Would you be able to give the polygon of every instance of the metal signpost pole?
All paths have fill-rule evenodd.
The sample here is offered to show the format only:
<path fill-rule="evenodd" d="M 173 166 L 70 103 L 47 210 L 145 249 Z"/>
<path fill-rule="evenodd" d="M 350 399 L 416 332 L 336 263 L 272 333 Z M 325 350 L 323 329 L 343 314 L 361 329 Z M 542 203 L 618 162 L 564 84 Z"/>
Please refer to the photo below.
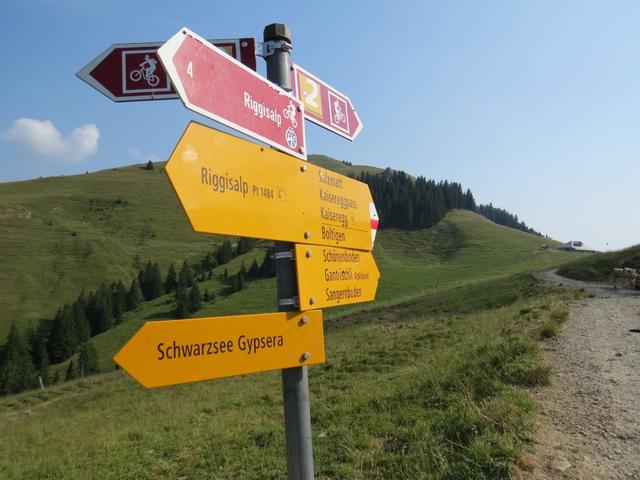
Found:
<path fill-rule="evenodd" d="M 314 476 L 308 376 L 307 366 L 282 369 L 282 381 L 288 473 L 289 480 L 312 480 Z M 265 27 L 263 52 L 267 65 L 267 78 L 285 90 L 291 91 L 290 55 L 291 47 L 291 32 L 286 24 L 272 24 Z M 275 242 L 275 258 L 277 277 L 277 294 L 279 311 L 297 311 L 297 302 L 296 274 L 293 243 Z"/>

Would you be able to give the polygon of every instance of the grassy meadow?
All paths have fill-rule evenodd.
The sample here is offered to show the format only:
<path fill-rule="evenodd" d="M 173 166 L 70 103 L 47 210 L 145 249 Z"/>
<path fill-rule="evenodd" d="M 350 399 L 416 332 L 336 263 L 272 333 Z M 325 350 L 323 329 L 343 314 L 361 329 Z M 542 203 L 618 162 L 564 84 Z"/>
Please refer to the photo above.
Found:
<path fill-rule="evenodd" d="M 610 281 L 613 268 L 626 267 L 632 268 L 640 270 L 640 245 L 638 245 L 622 250 L 613 252 L 590 254 L 583 254 L 578 258 L 560 267 L 558 273 L 566 277 L 578 280 L 599 282 Z"/>
<path fill-rule="evenodd" d="M 164 274 L 172 261 L 179 266 L 185 259 L 195 262 L 222 242 L 222 237 L 194 233 L 164 172 L 164 162 L 156 162 L 154 170 L 146 170 L 140 165 L 122 167 L 79 175 L 52 177 L 0 184 L 0 257 L 2 261 L 0 276 L 0 343 L 4 340 L 12 321 L 16 321 L 20 327 L 53 316 L 58 307 L 74 300 L 82 289 L 95 290 L 104 282 L 110 283 L 122 279 L 129 282 L 148 261 L 158 261 Z M 350 166 L 322 155 L 310 155 L 309 160 L 344 174 L 377 170 L 372 167 Z"/>
<path fill-rule="evenodd" d="M 530 270 L 552 268 L 573 255 L 560 252 L 539 250 L 540 239 L 532 235 L 497 225 L 472 212 L 457 210 L 449 213 L 442 223 L 431 229 L 413 232 L 386 230 L 378 234 L 374 255 L 381 273 L 381 278 L 376 301 L 324 310 L 325 317 L 329 319 L 351 313 L 386 307 L 443 291 L 447 291 L 456 286 L 469 285 L 488 279 Z M 261 259 L 268 242 L 261 242 L 254 250 L 234 259 L 230 263 L 216 268 L 212 279 L 197 283 L 201 292 L 207 290 L 216 294 L 217 300 L 204 305 L 194 316 L 200 317 L 276 311 L 275 296 L 275 279 L 266 279 L 248 283 L 248 289 L 229 295 L 224 294 L 228 288 L 222 277 L 225 269 L 231 275 L 238 272 L 242 262 L 248 267 L 254 258 Z M 98 350 L 101 371 L 108 372 L 114 368 L 111 358 L 146 321 L 172 318 L 175 302 L 174 294 L 167 294 L 149 302 L 145 302 L 133 312 L 126 313 L 122 323 L 92 339 Z M 63 378 L 68 365 L 67 361 L 52 368 Z"/>
<path fill-rule="evenodd" d="M 314 453 L 317 479 L 387 479 L 394 478 L 483 479 L 506 478 L 517 468 L 527 468 L 526 442 L 532 428 L 533 404 L 527 395 L 526 388 L 547 383 L 549 370 L 541 361 L 538 344 L 548 322 L 564 316 L 564 303 L 575 294 L 540 283 L 530 274 L 518 274 L 422 295 L 409 301 L 329 318 L 326 323 L 327 364 L 310 368 Z M 280 375 L 274 372 L 146 391 L 121 371 L 116 371 L 0 399 L 0 478 L 31 479 L 38 478 L 165 479 L 211 478 L 277 479 L 286 477 Z"/>
<path fill-rule="evenodd" d="M 555 335 L 566 314 L 565 303 L 576 294 L 543 284 L 526 272 L 557 267 L 577 255 L 540 249 L 540 244 L 555 242 L 495 224 L 472 212 L 454 209 L 432 229 L 409 231 L 391 229 L 378 232 L 374 253 L 381 275 L 377 301 L 324 310 L 327 363 L 309 368 L 316 474 L 318 479 L 482 479 L 507 478 L 517 468 L 528 468 L 526 449 L 534 407 L 525 389 L 546 383 L 550 372 L 539 355 L 539 342 Z M 280 372 L 272 372 L 147 391 L 113 365 L 111 358 L 145 321 L 170 318 L 176 305 L 173 293 L 145 303 L 125 315 L 122 323 L 91 339 L 98 351 L 100 374 L 0 398 L 0 478 L 23 479 L 276 479 L 286 477 Z M 13 320 L 22 325 L 53 315 L 59 306 L 76 298 L 82 288 L 93 290 L 103 282 L 122 280 L 127 284 L 148 260 L 159 262 L 164 277 L 170 262 L 197 261 L 221 243 L 222 237 L 193 234 L 160 165 L 151 171 L 135 166 L 70 177 L 47 178 L 0 185 L 0 246 L 4 268 L 0 270 L 0 340 Z M 248 282 L 246 289 L 230 295 L 222 272 L 232 275 L 263 256 L 270 243 L 259 241 L 256 248 L 213 270 L 212 278 L 198 283 L 199 290 L 217 294 L 194 315 L 199 317 L 276 311 L 274 278 Z M 342 173 L 354 173 L 371 167 L 352 166 L 318 155 L 311 160 Z M 49 368 L 64 378 L 66 362 Z"/>

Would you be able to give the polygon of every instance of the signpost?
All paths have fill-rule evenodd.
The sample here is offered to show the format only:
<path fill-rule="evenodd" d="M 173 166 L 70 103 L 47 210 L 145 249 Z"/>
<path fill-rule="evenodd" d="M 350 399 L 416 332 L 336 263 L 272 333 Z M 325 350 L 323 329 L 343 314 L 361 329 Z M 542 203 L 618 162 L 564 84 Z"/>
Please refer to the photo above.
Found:
<path fill-rule="evenodd" d="M 162 43 L 127 43 L 112 45 L 77 73 L 78 77 L 112 100 L 118 102 L 147 100 L 175 99 L 179 97 L 160 61 L 157 52 Z M 228 39 L 210 40 L 214 45 L 252 70 L 256 70 L 255 42 L 254 38 L 241 38 L 237 39 Z"/>
<path fill-rule="evenodd" d="M 296 266 L 300 309 L 304 311 L 313 308 L 330 307 L 363 302 L 374 300 L 380 275 L 372 254 L 368 252 L 330 247 L 324 247 L 308 245 L 295 245 Z"/>
<path fill-rule="evenodd" d="M 298 100 L 281 88 L 275 85 L 229 56 L 224 54 L 204 39 L 184 27 L 158 50 L 159 56 L 181 99 L 187 108 L 299 158 L 306 159 L 306 151 L 302 105 Z"/>
<path fill-rule="evenodd" d="M 292 480 L 313 480 L 314 474 L 307 365 L 325 362 L 322 311 L 309 309 L 374 300 L 380 275 L 371 253 L 379 221 L 368 185 L 306 162 L 304 117 L 352 141 L 363 127 L 349 98 L 290 61 L 291 35 L 287 25 L 275 24 L 265 27 L 262 52 L 267 64 L 267 80 L 255 73 L 255 44 L 253 38 L 213 41 L 218 48 L 184 27 L 165 44 L 114 44 L 76 75 L 114 101 L 150 100 L 180 97 L 187 108 L 275 147 L 275 151 L 191 121 L 166 165 L 167 174 L 194 231 L 275 240 L 278 313 L 147 322 L 114 357 L 114 361 L 147 388 L 180 384 L 281 368 L 287 454 L 288 477 Z M 288 93 L 293 83 L 294 96 Z"/>
<path fill-rule="evenodd" d="M 370 191 L 366 184 L 305 162 L 298 161 L 286 155 L 191 121 L 167 163 L 166 172 L 194 230 L 198 232 L 240 236 L 356 249 L 370 251 L 373 245 L 371 211 L 375 212 Z"/>
<path fill-rule="evenodd" d="M 305 365 L 316 364 L 325 362 L 322 314 L 318 309 L 301 313 L 286 312 L 235 316 L 146 322 L 114 357 L 114 361 L 145 387 L 151 388 Z"/>
<path fill-rule="evenodd" d="M 354 140 L 361 130 L 363 126 L 349 98 L 332 87 L 297 65 L 292 64 L 291 74 L 294 95 L 304 104 L 305 118 L 349 140 Z"/>

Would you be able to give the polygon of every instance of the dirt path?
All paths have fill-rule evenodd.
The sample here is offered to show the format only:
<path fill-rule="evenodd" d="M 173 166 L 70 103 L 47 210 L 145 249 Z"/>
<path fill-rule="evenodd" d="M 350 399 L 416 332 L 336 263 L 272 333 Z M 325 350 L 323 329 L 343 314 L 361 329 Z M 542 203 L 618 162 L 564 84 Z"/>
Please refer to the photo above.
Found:
<path fill-rule="evenodd" d="M 583 288 L 596 296 L 572 303 L 570 316 L 557 337 L 546 345 L 545 351 L 546 359 L 554 367 L 551 385 L 534 393 L 534 397 L 540 406 L 537 431 L 535 437 L 534 473 L 529 477 L 536 480 L 549 479 L 640 479 L 640 334 L 629 331 L 640 328 L 640 293 L 566 279 L 552 272 L 542 274 L 546 280 L 577 288 Z"/>

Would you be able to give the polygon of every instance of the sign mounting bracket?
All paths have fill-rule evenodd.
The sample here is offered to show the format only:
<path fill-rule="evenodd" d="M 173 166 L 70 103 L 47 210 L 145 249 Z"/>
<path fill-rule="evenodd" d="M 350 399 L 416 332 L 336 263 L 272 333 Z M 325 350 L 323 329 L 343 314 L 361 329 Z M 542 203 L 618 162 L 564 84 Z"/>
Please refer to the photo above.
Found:
<path fill-rule="evenodd" d="M 289 52 L 293 51 L 292 50 L 292 45 L 284 40 L 279 40 L 275 41 L 269 41 L 261 43 L 256 43 L 256 56 L 259 56 L 263 58 L 266 58 L 274 54 L 277 50 L 281 50 Z"/>

